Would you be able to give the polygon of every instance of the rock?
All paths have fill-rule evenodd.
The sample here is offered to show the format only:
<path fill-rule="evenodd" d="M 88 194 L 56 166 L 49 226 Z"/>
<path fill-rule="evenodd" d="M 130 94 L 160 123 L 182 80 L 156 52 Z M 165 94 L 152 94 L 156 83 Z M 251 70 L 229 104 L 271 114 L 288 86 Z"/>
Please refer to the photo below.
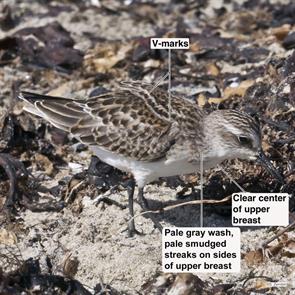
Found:
<path fill-rule="evenodd" d="M 288 24 L 283 24 L 285 25 L 275 28 L 272 29 L 272 34 L 279 40 L 283 40 L 287 35 L 290 31 L 291 26 Z"/>
<path fill-rule="evenodd" d="M 282 43 L 283 47 L 288 50 L 294 48 L 295 48 L 295 32 L 292 32 L 288 34 L 284 39 Z"/>
<path fill-rule="evenodd" d="M 290 75 L 295 72 L 295 52 L 293 52 L 293 54 L 288 57 L 285 61 L 283 65 L 283 73 L 284 77 L 286 77 Z"/>
<path fill-rule="evenodd" d="M 0 244 L 9 245 L 13 245 L 17 243 L 17 239 L 16 234 L 3 228 L 1 229 L 0 230 Z"/>
<path fill-rule="evenodd" d="M 15 26 L 16 23 L 14 18 L 12 15 L 12 11 L 10 6 L 6 5 L 6 7 L 5 5 L 0 13 L 0 27 L 3 31 L 7 31 L 11 29 Z"/>

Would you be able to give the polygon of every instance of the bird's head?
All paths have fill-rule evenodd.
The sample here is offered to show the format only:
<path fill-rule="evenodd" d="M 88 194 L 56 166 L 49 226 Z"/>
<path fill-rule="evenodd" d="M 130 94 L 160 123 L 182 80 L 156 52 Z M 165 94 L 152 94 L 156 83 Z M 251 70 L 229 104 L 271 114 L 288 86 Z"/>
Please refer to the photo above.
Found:
<path fill-rule="evenodd" d="M 207 144 L 210 142 L 208 147 L 212 154 L 218 157 L 226 159 L 233 159 L 237 158 L 239 159 L 254 160 L 259 162 L 276 178 L 282 182 L 282 177 L 265 155 L 262 149 L 261 142 L 261 133 L 259 120 L 245 113 L 233 110 L 217 110 L 208 115 L 205 119 L 204 129 L 206 136 Z"/>

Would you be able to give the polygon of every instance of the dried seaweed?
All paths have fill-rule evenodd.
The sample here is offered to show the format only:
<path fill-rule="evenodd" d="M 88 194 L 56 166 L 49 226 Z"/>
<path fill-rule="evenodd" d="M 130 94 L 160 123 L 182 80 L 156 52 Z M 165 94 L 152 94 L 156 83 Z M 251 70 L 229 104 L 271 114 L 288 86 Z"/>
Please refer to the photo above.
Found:
<path fill-rule="evenodd" d="M 91 293 L 79 282 L 77 280 L 66 278 L 62 276 L 50 274 L 42 274 L 38 260 L 29 259 L 29 260 L 23 262 L 17 270 L 7 273 L 5 273 L 0 267 L 0 293 L 10 295 L 24 294 L 23 291 L 26 294 L 33 292 L 35 294 L 56 294 L 64 295 L 62 294 L 90 295 Z"/>
<path fill-rule="evenodd" d="M 74 42 L 67 31 L 57 22 L 54 22 L 45 26 L 30 28 L 25 28 L 18 31 L 13 35 L 0 40 L 0 50 L 4 50 L 2 56 L 2 60 L 7 63 L 10 60 L 19 56 L 24 64 L 28 65 L 32 65 L 40 67 L 51 68 L 65 72 L 69 72 L 81 66 L 83 59 L 83 53 L 73 48 Z"/>
<path fill-rule="evenodd" d="M 196 103 L 207 112 L 218 109 L 227 108 L 245 111 L 260 118 L 262 130 L 263 148 L 285 180 L 285 185 L 278 184 L 260 165 L 238 161 L 223 162 L 223 166 L 245 190 L 255 192 L 282 192 L 290 194 L 290 212 L 295 210 L 294 194 L 295 190 L 295 111 L 295 23 L 294 19 L 295 5 L 291 2 L 283 4 L 277 1 L 183 1 L 97 1 L 93 0 L 77 1 L 51 1 L 5 2 L 9 4 L 0 7 L 0 90 L 1 114 L 9 113 L 1 119 L 0 156 L 1 203 L 10 209 L 12 219 L 7 223 L 12 227 L 22 222 L 17 215 L 28 209 L 35 212 L 50 211 L 60 211 L 60 217 L 69 207 L 78 219 L 87 218 L 82 214 L 86 197 L 124 208 L 119 197 L 131 177 L 111 167 L 94 157 L 90 158 L 87 148 L 57 129 L 48 126 L 42 119 L 30 118 L 22 113 L 20 104 L 13 99 L 18 88 L 69 97 L 96 96 L 112 88 L 116 82 L 123 80 L 133 80 L 156 81 L 166 73 L 168 52 L 164 50 L 149 50 L 149 37 L 189 37 L 191 45 L 189 51 L 179 50 L 172 51 L 172 86 L 174 91 Z M 81 284 L 74 280 L 41 272 L 36 261 L 18 262 L 11 260 L 18 270 L 9 273 L 4 266 L 0 275 L 0 293 L 8 290 L 11 281 L 16 294 L 27 289 L 41 294 L 46 290 L 50 294 L 57 286 L 59 294 L 82 294 L 86 292 Z M 248 294 L 252 292 L 272 295 L 279 290 L 265 287 L 270 279 L 251 273 L 240 281 L 233 280 L 229 283 L 201 280 L 197 277 L 166 274 L 164 285 L 156 288 L 153 282 L 142 288 L 142 294 L 164 294 L 176 287 L 178 282 L 193 282 L 194 293 L 213 294 Z M 204 199 L 222 199 L 239 190 L 219 169 L 205 172 Z M 194 175 L 186 177 L 174 177 L 161 180 L 155 184 L 181 190 L 177 196 L 193 191 L 188 197 L 199 198 L 199 177 Z M 217 213 L 229 219 L 230 207 L 230 203 L 221 206 L 206 206 L 206 213 Z M 118 294 L 110 285 L 98 283 L 94 291 L 98 294 Z M 280 249 L 290 258 L 293 254 L 293 243 L 292 239 Z M 252 284 L 258 277 L 263 280 L 259 288 Z M 103 223 L 108 214 L 102 217 L 101 232 L 107 226 Z M 80 173 L 71 168 L 79 164 Z M 107 230 L 103 240 L 110 239 Z M 120 289 L 127 284 L 123 279 Z M 159 266 L 153 266 L 156 273 Z M 106 208 L 100 205 L 95 209 Z"/>

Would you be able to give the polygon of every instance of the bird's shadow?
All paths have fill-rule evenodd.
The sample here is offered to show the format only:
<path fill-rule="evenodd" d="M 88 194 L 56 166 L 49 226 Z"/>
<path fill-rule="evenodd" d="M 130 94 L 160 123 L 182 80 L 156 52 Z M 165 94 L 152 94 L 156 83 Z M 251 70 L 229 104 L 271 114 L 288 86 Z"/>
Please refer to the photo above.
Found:
<path fill-rule="evenodd" d="M 149 206 L 150 210 L 160 210 L 160 213 L 153 213 L 159 222 L 163 221 L 167 226 L 188 227 L 200 227 L 200 205 L 184 204 L 197 199 L 192 196 L 188 196 L 185 200 L 175 200 L 161 201 L 153 199 L 147 199 Z M 222 215 L 217 214 L 218 210 L 215 210 L 214 207 L 222 207 L 222 205 L 213 205 L 204 205 L 204 221 L 203 225 L 207 227 L 224 226 L 231 226 L 231 218 L 230 211 L 228 217 L 226 213 Z M 183 206 L 178 206 L 165 211 L 160 209 L 170 206 L 183 204 Z"/>
<path fill-rule="evenodd" d="M 185 198 L 185 200 L 175 200 L 161 201 L 153 199 L 147 199 L 151 211 L 152 210 L 160 210 L 160 213 L 154 213 L 156 218 L 159 222 L 163 222 L 165 226 L 188 227 L 200 227 L 200 218 L 201 213 L 199 204 L 194 205 L 188 204 L 186 205 L 184 204 L 197 199 L 195 195 L 190 195 Z M 203 227 L 233 227 L 231 217 L 231 206 L 230 202 L 225 204 L 204 204 L 203 211 Z M 265 226 L 257 226 L 253 227 L 247 226 L 240 227 L 241 231 L 255 230 L 265 228 Z M 179 204 L 183 204 L 183 206 L 179 206 L 165 211 L 161 211 L 162 208 Z"/>

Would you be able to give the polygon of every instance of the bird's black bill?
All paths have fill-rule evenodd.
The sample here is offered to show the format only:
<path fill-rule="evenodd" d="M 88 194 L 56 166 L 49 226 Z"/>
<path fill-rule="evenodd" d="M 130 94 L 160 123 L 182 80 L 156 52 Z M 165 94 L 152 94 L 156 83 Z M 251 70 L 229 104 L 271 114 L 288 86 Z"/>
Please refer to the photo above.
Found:
<path fill-rule="evenodd" d="M 271 175 L 280 182 L 283 183 L 284 183 L 284 178 L 282 176 L 268 159 L 262 150 L 261 150 L 258 155 L 257 161 L 262 164 Z"/>

